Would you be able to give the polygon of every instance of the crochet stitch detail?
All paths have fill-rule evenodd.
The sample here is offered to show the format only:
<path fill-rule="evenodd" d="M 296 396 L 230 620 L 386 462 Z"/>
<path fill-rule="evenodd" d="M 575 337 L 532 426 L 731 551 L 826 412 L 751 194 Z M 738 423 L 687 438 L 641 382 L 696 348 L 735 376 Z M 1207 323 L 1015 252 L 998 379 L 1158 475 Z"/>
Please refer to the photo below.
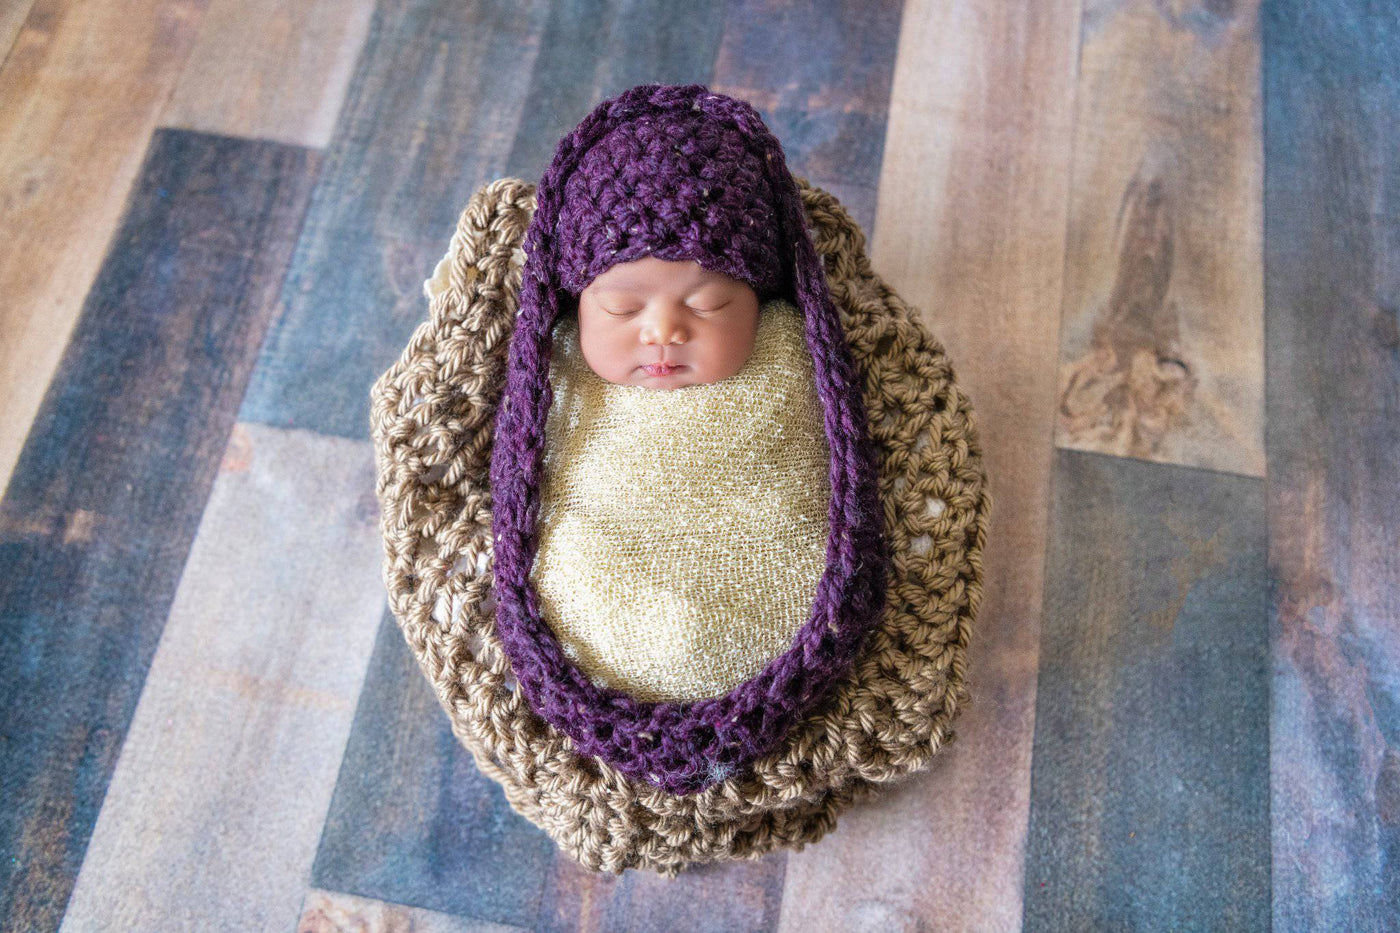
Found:
<path fill-rule="evenodd" d="M 861 230 L 834 196 L 794 175 L 852 352 L 865 374 L 864 397 L 879 458 L 880 491 L 892 552 L 888 602 L 878 626 L 832 694 L 747 772 L 731 774 L 696 795 L 673 795 L 624 775 L 599 759 L 579 754 L 567 737 L 538 717 L 521 695 L 497 633 L 493 589 L 490 488 L 486 479 L 505 358 L 521 285 L 523 237 L 535 207 L 534 184 L 511 177 L 478 188 L 460 215 L 436 291 L 429 282 L 430 312 L 371 390 L 371 425 L 385 554 L 383 574 L 392 613 L 452 727 L 483 773 L 502 785 L 508 803 L 586 870 L 618 874 L 631 867 L 673 877 L 689 866 L 733 859 L 755 859 L 781 848 L 803 849 L 835 829 L 838 815 L 877 788 L 913 776 L 957 736 L 951 725 L 972 700 L 966 655 L 982 597 L 982 560 L 992 504 L 973 413 L 943 347 L 909 306 L 871 270 Z"/>

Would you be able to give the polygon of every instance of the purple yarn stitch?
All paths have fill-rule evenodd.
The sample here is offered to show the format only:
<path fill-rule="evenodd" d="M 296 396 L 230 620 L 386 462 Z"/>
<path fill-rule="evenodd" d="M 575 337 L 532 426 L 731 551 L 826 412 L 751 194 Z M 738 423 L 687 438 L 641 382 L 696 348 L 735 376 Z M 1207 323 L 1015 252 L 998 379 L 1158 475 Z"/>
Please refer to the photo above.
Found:
<path fill-rule="evenodd" d="M 560 143 L 536 194 L 537 207 L 526 236 L 520 307 L 510 345 L 491 464 L 498 634 L 525 699 L 543 719 L 570 738 L 578 754 L 602 758 L 621 772 L 678 795 L 698 792 L 731 776 L 773 749 L 847 670 L 884 607 L 889 556 L 861 385 L 781 147 L 752 106 L 697 84 L 681 86 L 642 84 L 600 104 Z M 760 292 L 787 287 L 802 314 L 831 455 L 828 554 L 811 613 L 787 650 L 725 696 L 682 702 L 643 702 L 616 688 L 601 688 L 567 658 L 545 619 L 529 576 L 538 546 L 539 484 L 552 391 L 547 377 L 561 290 L 575 295 L 607 267 L 643 255 L 689 260 L 747 281 Z"/>

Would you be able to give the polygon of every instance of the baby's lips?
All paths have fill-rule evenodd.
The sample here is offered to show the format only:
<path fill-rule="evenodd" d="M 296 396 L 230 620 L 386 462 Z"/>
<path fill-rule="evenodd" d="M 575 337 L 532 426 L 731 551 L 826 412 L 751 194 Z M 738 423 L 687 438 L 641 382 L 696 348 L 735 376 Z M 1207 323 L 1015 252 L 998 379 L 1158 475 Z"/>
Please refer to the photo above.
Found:
<path fill-rule="evenodd" d="M 656 374 L 663 371 L 667 373 L 674 372 L 686 365 L 672 362 L 664 364 L 657 363 L 644 364 L 642 368 L 650 374 Z"/>

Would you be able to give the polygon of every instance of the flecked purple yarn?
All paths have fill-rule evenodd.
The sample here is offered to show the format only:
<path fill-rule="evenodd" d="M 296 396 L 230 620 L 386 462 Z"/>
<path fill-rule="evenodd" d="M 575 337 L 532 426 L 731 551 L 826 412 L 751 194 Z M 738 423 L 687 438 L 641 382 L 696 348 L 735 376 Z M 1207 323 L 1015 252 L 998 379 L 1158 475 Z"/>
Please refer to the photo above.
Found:
<path fill-rule="evenodd" d="M 526 235 L 520 307 L 511 341 L 491 463 L 498 633 L 524 697 L 537 714 L 570 738 L 578 754 L 603 759 L 623 773 L 679 795 L 698 792 L 733 775 L 773 749 L 847 670 L 884 608 L 889 555 L 861 385 L 780 144 L 751 105 L 700 86 L 640 85 L 600 104 L 560 143 L 536 194 L 537 207 Z M 545 620 L 529 576 L 538 546 L 539 486 L 552 391 L 548 379 L 553 330 L 563 294 L 575 295 L 607 267 L 645 255 L 690 260 L 749 282 L 760 294 L 783 290 L 802 312 L 831 455 L 828 560 L 816 590 L 812 611 L 788 650 L 724 696 L 684 702 L 643 702 L 616 688 L 599 688 L 567 656 Z"/>

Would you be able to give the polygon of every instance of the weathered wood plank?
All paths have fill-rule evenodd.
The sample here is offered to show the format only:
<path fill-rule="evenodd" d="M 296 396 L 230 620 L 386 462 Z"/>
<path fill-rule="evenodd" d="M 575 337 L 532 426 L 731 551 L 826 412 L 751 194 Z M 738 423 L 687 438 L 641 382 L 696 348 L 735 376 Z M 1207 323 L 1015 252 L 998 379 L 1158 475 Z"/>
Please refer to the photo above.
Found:
<path fill-rule="evenodd" d="M 1268 623 L 1263 483 L 1258 479 L 1110 456 L 1060 450 L 1054 476 L 1037 701 L 1025 891 L 1026 929 L 1262 930 L 1270 924 Z"/>
<path fill-rule="evenodd" d="M 0 237 L 0 364 L 0 490 L 4 489 L 111 240 L 160 113 L 188 57 L 207 0 L 134 0 L 122 3 L 81 3 L 70 0 L 38 0 L 31 8 L 0 70 Z"/>
<path fill-rule="evenodd" d="M 378 5 L 327 156 L 327 169 L 317 189 L 282 296 L 284 311 L 266 343 L 239 420 L 308 429 L 331 435 L 368 439 L 369 386 L 395 359 L 426 311 L 421 286 L 445 251 L 460 212 L 479 185 L 499 176 L 518 124 L 547 9 L 543 0 L 521 4 L 495 0 L 473 4 L 434 3 L 429 0 L 392 0 Z"/>
<path fill-rule="evenodd" d="M 328 144 L 374 9 L 372 0 L 211 0 L 192 53 L 161 119 L 162 125 L 232 135 L 262 138 L 322 149 Z"/>
<path fill-rule="evenodd" d="M 790 856 L 781 926 L 794 931 L 833 926 L 886 928 L 1015 929 L 1021 918 L 1022 858 L 1026 825 L 1056 363 L 1055 331 L 1060 303 L 1079 11 L 1078 1 L 982 7 L 911 0 L 905 6 L 872 242 L 874 268 L 906 299 L 923 310 L 926 323 L 944 343 L 977 413 L 994 502 L 985 562 L 985 597 L 968 656 L 973 703 L 956 723 L 960 741 L 942 751 L 925 773 L 843 816 L 837 832 L 816 847 Z"/>
<path fill-rule="evenodd" d="M 1263 476 L 1263 441 L 1262 176 L 1258 1 L 1168 5 L 1151 0 L 1091 0 L 1084 11 L 1060 352 L 1061 362 L 1056 443 L 1063 447 Z"/>
<path fill-rule="evenodd" d="M 237 425 L 226 450 L 94 829 L 64 920 L 63 931 L 123 929 L 286 930 L 295 926 L 383 607 L 378 503 L 374 496 L 373 452 L 368 443 L 253 425 Z"/>
<path fill-rule="evenodd" d="M 0 639 L 0 735 L 0 772 L 4 777 L 5 805 L 0 808 L 0 924 L 13 929 L 55 929 L 69 896 L 161 632 L 259 345 L 275 312 L 275 299 L 314 179 L 318 157 L 304 149 L 176 131 L 157 131 L 121 228 L 90 294 L 0 508 Z"/>
<path fill-rule="evenodd" d="M 1393 5 L 1347 0 L 1322 10 L 1308 3 L 1267 4 L 1264 24 L 1266 128 L 1265 242 L 1268 355 L 1269 560 L 1272 573 L 1273 695 L 1272 743 L 1274 928 L 1286 931 L 1392 930 L 1400 919 L 1400 557 L 1400 193 L 1400 11 Z"/>

